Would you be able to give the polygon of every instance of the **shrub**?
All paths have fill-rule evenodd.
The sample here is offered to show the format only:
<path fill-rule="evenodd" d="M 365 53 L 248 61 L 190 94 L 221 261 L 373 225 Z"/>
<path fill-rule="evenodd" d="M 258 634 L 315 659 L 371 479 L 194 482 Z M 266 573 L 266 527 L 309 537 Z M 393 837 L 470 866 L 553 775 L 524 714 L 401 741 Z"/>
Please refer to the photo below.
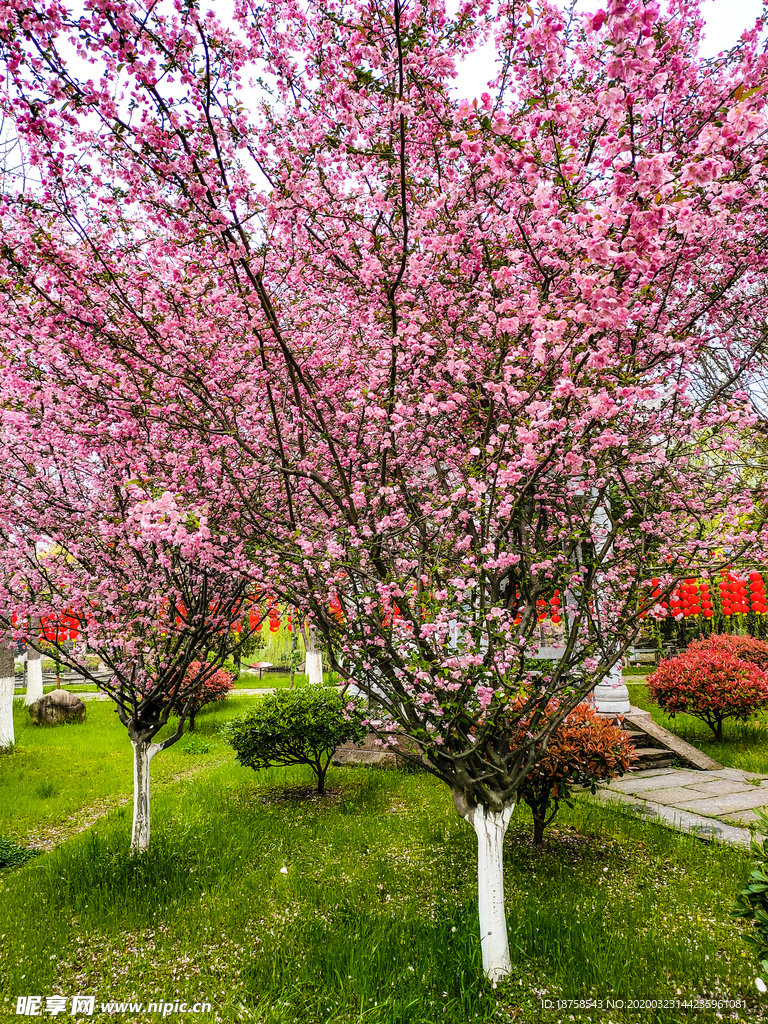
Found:
<path fill-rule="evenodd" d="M 194 731 L 195 717 L 201 709 L 211 703 L 225 699 L 229 691 L 233 689 L 232 674 L 223 669 L 218 669 L 196 690 L 188 709 L 189 731 Z M 183 684 L 174 703 L 174 710 L 177 715 L 181 713 L 188 699 Z M 192 662 L 187 671 L 187 676 L 193 680 L 200 669 L 200 662 Z"/>
<path fill-rule="evenodd" d="M 366 734 L 362 723 L 365 713 L 364 702 L 323 687 L 308 687 L 298 690 L 283 690 L 259 699 L 252 709 L 223 727 L 223 732 L 234 749 L 239 763 L 257 770 L 275 766 L 309 765 L 317 779 L 317 790 L 320 795 L 325 792 L 325 777 L 334 750 L 342 743 L 362 740 Z"/>
<path fill-rule="evenodd" d="M 768 702 L 768 676 L 755 665 L 716 645 L 686 650 L 678 657 L 662 662 L 658 669 L 646 678 L 651 699 L 672 717 L 679 713 L 687 713 L 707 723 L 718 741 L 722 738 L 722 722 L 728 718 L 746 720 L 764 708 Z"/>
<path fill-rule="evenodd" d="M 0 869 L 21 866 L 37 855 L 39 851 L 24 847 L 18 844 L 13 840 L 8 837 L 0 835 Z"/>
<path fill-rule="evenodd" d="M 733 915 L 748 922 L 750 929 L 745 936 L 746 943 L 752 946 L 764 972 L 768 972 L 768 840 L 754 838 L 750 847 L 755 858 L 751 864 L 752 872 L 737 897 Z M 768 818 L 761 810 L 755 810 L 756 824 L 768 833 Z"/>
<path fill-rule="evenodd" d="M 583 702 L 571 712 L 550 738 L 545 751 L 525 780 L 519 796 L 532 810 L 534 826 L 534 843 L 541 844 L 546 826 L 552 822 L 562 802 L 570 806 L 569 798 L 574 784 L 588 784 L 594 793 L 597 782 L 615 778 L 629 769 L 633 747 L 628 735 L 609 720 L 601 717 L 591 705 Z M 553 701 L 546 710 L 550 714 L 556 710 L 557 704 Z"/>
<path fill-rule="evenodd" d="M 755 665 L 764 672 L 768 672 L 768 642 L 753 637 L 728 634 L 714 634 L 708 637 L 695 641 L 688 645 L 686 653 L 699 653 L 711 651 L 730 654 L 742 660 Z"/>

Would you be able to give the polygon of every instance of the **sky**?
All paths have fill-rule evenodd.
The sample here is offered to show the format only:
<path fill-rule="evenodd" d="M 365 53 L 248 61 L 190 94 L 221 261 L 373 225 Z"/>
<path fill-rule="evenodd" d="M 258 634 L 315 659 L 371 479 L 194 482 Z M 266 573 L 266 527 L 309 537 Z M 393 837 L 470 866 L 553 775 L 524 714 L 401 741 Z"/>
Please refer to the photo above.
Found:
<path fill-rule="evenodd" d="M 706 57 L 713 56 L 735 44 L 744 29 L 752 26 L 763 9 L 762 0 L 704 0 L 701 10 L 706 23 L 705 39 L 701 54 Z M 471 99 L 485 91 L 490 73 L 489 62 L 490 48 L 483 48 L 475 53 L 462 66 L 454 88 L 457 96 Z M 606 6 L 606 0 L 579 0 L 579 7 L 586 12 L 595 12 Z M 457 5 L 449 0 L 449 9 Z"/>
<path fill-rule="evenodd" d="M 702 11 L 706 24 L 705 37 L 702 56 L 713 56 L 734 44 L 746 27 L 752 26 L 762 10 L 763 0 L 703 0 Z M 488 80 L 492 75 L 492 47 L 488 45 L 474 53 L 461 67 L 453 91 L 457 98 L 473 99 L 486 90 Z M 577 0 L 578 8 L 585 12 L 594 12 L 608 5 L 606 0 Z M 224 20 L 233 8 L 233 0 L 216 0 L 215 7 L 217 12 Z M 0 163 L 3 157 L 3 143 L 9 136 L 6 128 L 0 123 Z M 459 0 L 447 0 L 448 9 L 452 12 L 458 8 Z M 92 68 L 82 67 L 83 76 L 87 78 L 95 73 Z M 68 6 L 77 7 L 83 0 L 75 0 Z M 209 5 L 203 0 L 202 5 L 205 9 Z M 531 0 L 531 4 L 535 9 L 536 1 Z M 74 58 L 73 63 L 78 66 L 78 61 Z"/>

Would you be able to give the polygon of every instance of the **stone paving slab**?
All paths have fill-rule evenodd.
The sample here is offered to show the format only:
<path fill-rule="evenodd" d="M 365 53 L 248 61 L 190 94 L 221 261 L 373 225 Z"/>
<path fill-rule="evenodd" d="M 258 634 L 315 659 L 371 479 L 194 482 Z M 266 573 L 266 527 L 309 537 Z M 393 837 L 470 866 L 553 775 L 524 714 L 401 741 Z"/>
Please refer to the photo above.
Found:
<path fill-rule="evenodd" d="M 676 787 L 682 787 L 696 780 L 690 780 L 690 772 L 682 770 L 670 770 L 663 775 L 646 776 L 638 779 L 639 773 L 633 773 L 622 777 L 611 783 L 611 788 L 620 791 L 630 793 L 637 793 Z M 709 773 L 701 773 L 709 777 Z"/>
<path fill-rule="evenodd" d="M 721 815 L 718 820 L 733 824 L 742 825 L 747 825 L 754 824 L 757 820 L 757 815 L 755 810 L 742 810 L 744 811 L 734 812 L 729 814 Z"/>
<path fill-rule="evenodd" d="M 635 773 L 616 780 L 598 790 L 594 798 L 603 802 L 618 803 L 643 817 L 682 831 L 748 848 L 753 834 L 745 825 L 754 825 L 756 818 L 755 809 L 768 805 L 768 780 L 764 774 L 720 768 L 714 771 L 701 771 L 686 769 L 673 769 Z"/>
<path fill-rule="evenodd" d="M 664 788 L 656 788 L 642 793 L 642 798 L 666 805 L 677 806 L 689 810 L 688 804 L 701 801 L 705 803 L 708 799 L 692 790 L 682 786 L 672 786 Z"/>
<path fill-rule="evenodd" d="M 687 787 L 690 791 L 694 791 L 708 796 L 712 795 L 719 796 L 740 793 L 755 792 L 756 787 L 748 781 L 740 782 L 736 780 L 716 779 L 700 783 L 695 783 Z"/>
<path fill-rule="evenodd" d="M 629 795 L 606 788 L 597 791 L 596 795 L 582 797 L 595 801 L 624 805 L 627 809 L 648 820 L 654 820 L 667 827 L 708 840 L 715 840 L 746 848 L 751 844 L 752 834 L 748 828 L 739 827 L 672 807 L 646 800 L 636 801 Z"/>
<path fill-rule="evenodd" d="M 682 799 L 674 802 L 674 806 L 709 817 L 717 817 L 724 814 L 768 805 L 768 789 L 754 786 L 751 793 L 739 793 L 701 799 Z M 657 799 L 654 793 L 651 798 Z"/>
<path fill-rule="evenodd" d="M 707 772 L 707 776 L 719 777 L 731 779 L 755 779 L 768 780 L 768 776 L 764 773 L 756 773 L 733 768 L 721 768 L 711 773 Z"/>

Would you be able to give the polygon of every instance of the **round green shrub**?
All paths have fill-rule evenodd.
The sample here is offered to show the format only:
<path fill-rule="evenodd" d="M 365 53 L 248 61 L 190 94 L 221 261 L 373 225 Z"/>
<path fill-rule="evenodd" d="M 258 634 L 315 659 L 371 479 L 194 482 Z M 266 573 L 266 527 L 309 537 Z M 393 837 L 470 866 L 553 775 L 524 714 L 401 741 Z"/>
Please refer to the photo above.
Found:
<path fill-rule="evenodd" d="M 294 690 L 282 690 L 259 699 L 247 713 L 226 724 L 222 731 L 235 751 L 238 763 L 256 770 L 277 766 L 308 765 L 317 777 L 317 793 L 324 794 L 326 773 L 335 748 L 346 742 L 361 742 L 367 732 L 362 724 L 366 714 L 365 703 L 359 698 L 352 698 L 327 687 L 313 686 Z"/>

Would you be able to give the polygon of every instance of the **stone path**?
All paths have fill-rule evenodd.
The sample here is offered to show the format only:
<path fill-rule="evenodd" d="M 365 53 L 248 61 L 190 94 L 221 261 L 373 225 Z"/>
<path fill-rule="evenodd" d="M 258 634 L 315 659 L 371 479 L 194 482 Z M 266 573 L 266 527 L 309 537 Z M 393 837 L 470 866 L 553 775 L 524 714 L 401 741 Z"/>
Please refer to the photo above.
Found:
<path fill-rule="evenodd" d="M 273 688 L 254 689 L 250 688 L 236 688 L 229 692 L 231 696 L 244 696 L 267 695 L 277 691 Z M 86 692 L 79 692 L 72 690 L 73 694 L 85 701 L 90 700 L 109 700 L 108 696 L 104 693 L 92 691 Z M 24 691 L 13 694 L 15 699 L 24 699 Z"/>
<path fill-rule="evenodd" d="M 709 839 L 715 839 L 735 845 L 750 847 L 751 835 L 748 825 L 756 821 L 755 809 L 768 807 L 768 776 L 730 768 L 705 771 L 672 768 L 642 771 L 623 776 L 600 788 L 592 800 L 623 805 L 643 817 L 656 820 L 665 825 Z"/>

